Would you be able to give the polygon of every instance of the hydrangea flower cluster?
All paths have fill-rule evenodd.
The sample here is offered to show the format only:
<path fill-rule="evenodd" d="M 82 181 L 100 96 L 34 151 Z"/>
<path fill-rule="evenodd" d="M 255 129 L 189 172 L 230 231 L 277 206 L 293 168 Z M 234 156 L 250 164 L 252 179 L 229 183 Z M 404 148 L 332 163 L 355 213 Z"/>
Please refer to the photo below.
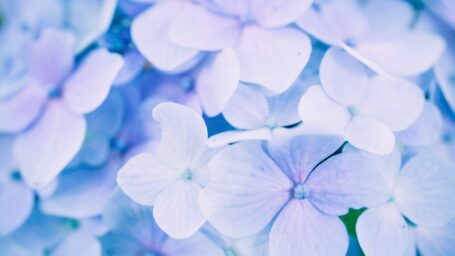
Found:
<path fill-rule="evenodd" d="M 0 0 L 0 255 L 11 256 L 51 255 L 56 256 L 222 256 L 409 255 L 437 256 L 455 255 L 455 17 L 455 1 L 446 0 Z"/>

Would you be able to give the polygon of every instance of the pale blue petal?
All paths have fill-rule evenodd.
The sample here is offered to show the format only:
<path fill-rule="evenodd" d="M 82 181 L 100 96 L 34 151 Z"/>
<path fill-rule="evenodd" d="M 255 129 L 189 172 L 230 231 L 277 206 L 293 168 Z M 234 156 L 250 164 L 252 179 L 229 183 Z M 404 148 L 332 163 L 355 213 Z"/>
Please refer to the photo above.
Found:
<path fill-rule="evenodd" d="M 124 62 L 121 56 L 117 54 L 108 52 L 106 49 L 99 49 L 90 53 L 74 73 L 66 81 L 64 85 L 63 100 L 66 105 L 74 112 L 83 114 L 91 112 L 100 106 L 108 95 L 112 83 L 122 67 Z"/>
<path fill-rule="evenodd" d="M 182 8 L 185 8 L 186 4 L 181 1 L 166 1 L 156 5 L 137 16 L 132 23 L 131 30 L 132 39 L 141 54 L 157 68 L 166 71 L 175 70 L 193 58 L 198 54 L 198 50 L 179 46 L 171 42 L 168 36 L 168 32 L 177 15 Z"/>
<path fill-rule="evenodd" d="M 22 225 L 27 219 L 32 211 L 34 203 L 34 196 L 32 190 L 26 186 L 23 182 L 16 180 L 8 180 L 1 183 L 0 186 L 0 209 L 4 209 L 0 213 L 0 235 L 7 235 Z"/>
<path fill-rule="evenodd" d="M 219 50 L 232 46 L 236 41 L 240 34 L 241 30 L 241 26 L 240 21 L 227 16 L 223 16 L 213 13 L 201 6 L 189 4 L 183 9 L 171 26 L 169 32 L 169 37 L 172 42 L 178 45 L 185 47 L 208 51 Z"/>
<path fill-rule="evenodd" d="M 394 194 L 396 202 L 400 210 L 405 216 L 418 225 L 429 226 L 441 226 L 449 222 L 455 215 L 455 174 L 453 165 L 428 154 L 416 156 L 408 161 L 404 166 L 398 178 Z"/>
<path fill-rule="evenodd" d="M 205 223 L 206 219 L 200 208 L 198 200 L 199 193 L 202 189 L 200 185 L 192 181 L 180 180 L 166 188 L 157 198 L 153 210 L 153 215 L 158 226 L 168 235 L 173 238 L 180 239 L 187 238 L 197 232 L 198 229 Z"/>
<path fill-rule="evenodd" d="M 166 240 L 162 246 L 161 251 L 162 252 L 167 255 L 184 256 L 198 256 L 202 255 L 219 256 L 225 256 L 223 250 L 210 240 L 204 235 L 199 232 L 186 239 L 182 240 L 170 239 Z"/>
<path fill-rule="evenodd" d="M 390 192 L 382 176 L 381 170 L 376 167 L 372 161 L 362 155 L 354 153 L 343 153 L 334 156 L 325 161 L 317 167 L 310 175 L 305 185 L 308 187 L 308 199 L 324 213 L 332 215 L 341 215 L 346 214 L 349 208 L 358 208 L 374 206 L 386 202 L 390 196 Z"/>
<path fill-rule="evenodd" d="M 241 142 L 226 148 L 213 158 L 209 164 L 210 174 L 209 184 L 200 194 L 200 205 L 211 224 L 224 235 L 238 238 L 251 235 L 262 230 L 289 199 L 289 191 L 292 187 L 292 183 L 287 177 L 263 151 L 260 144 L 255 142 Z"/>
<path fill-rule="evenodd" d="M 51 256 L 76 256 L 80 255 L 89 256 L 96 256 L 101 255 L 101 246 L 97 238 L 92 234 L 83 230 L 79 230 L 70 235 L 63 241 L 52 251 Z"/>
<path fill-rule="evenodd" d="M 357 236 L 362 249 L 366 255 L 404 255 L 405 252 L 410 243 L 411 235 L 409 228 L 406 222 L 394 205 L 390 203 L 368 209 L 360 216 L 357 222 L 356 227 Z"/>
<path fill-rule="evenodd" d="M 257 23 L 258 22 L 261 26 L 272 28 L 277 27 L 281 27 L 293 22 L 302 16 L 302 15 L 310 6 L 314 0 L 258 0 L 250 1 L 250 9 L 251 15 Z"/>
<path fill-rule="evenodd" d="M 421 255 L 435 255 L 439 256 L 448 255 L 455 255 L 455 220 L 451 220 L 448 224 L 443 227 L 435 228 L 428 228 L 417 226 L 414 231 L 416 243 L 418 249 Z"/>
<path fill-rule="evenodd" d="M 72 113 L 59 101 L 53 101 L 48 104 L 45 112 L 38 123 L 24 133 L 21 134 L 15 139 L 13 152 L 18 162 L 22 175 L 29 186 L 36 188 L 44 186 L 53 180 L 74 157 L 77 153 L 82 145 L 84 139 L 86 128 L 86 122 L 83 116 Z"/>
<path fill-rule="evenodd" d="M 315 208 L 306 200 L 291 200 L 283 209 L 273 224 L 269 237 L 270 241 L 269 248 L 271 256 L 290 255 L 288 256 L 311 255 L 345 255 L 348 248 L 348 235 L 346 229 L 341 221 L 338 217 L 328 216 L 319 211 Z"/>
<path fill-rule="evenodd" d="M 265 29 L 255 26 L 250 26 L 245 28 L 238 42 L 234 47 L 239 59 L 240 69 L 240 80 L 244 82 L 259 84 L 276 93 L 281 93 L 287 90 L 297 78 L 307 63 L 311 53 L 311 44 L 309 38 L 303 33 L 293 28 Z"/>
<path fill-rule="evenodd" d="M 237 88 L 239 81 L 239 66 L 236 54 L 231 48 L 226 48 L 214 56 L 210 63 L 201 70 L 196 81 L 196 91 L 202 106 L 207 116 L 213 117 L 221 113 L 227 103 Z"/>
<path fill-rule="evenodd" d="M 277 138 L 269 142 L 267 147 L 269 155 L 286 175 L 292 180 L 297 183 L 303 183 L 316 166 L 339 149 L 343 143 L 343 139 L 338 137 L 326 136 L 297 136 L 299 137 L 284 138 L 286 139 Z"/>
<path fill-rule="evenodd" d="M 443 93 L 445 98 L 453 111 L 455 111 L 455 91 L 454 87 L 455 83 L 455 74 L 454 70 L 455 66 L 455 50 L 451 49 L 454 47 L 451 47 L 446 50 L 434 67 L 434 73 L 437 80 L 440 88 Z"/>
<path fill-rule="evenodd" d="M 119 171 L 117 177 L 117 182 L 122 190 L 130 197 L 137 202 L 146 205 L 153 205 L 160 193 L 166 189 L 166 187 L 179 178 L 179 172 L 166 164 L 154 155 L 147 153 L 141 153 L 130 159 Z"/>

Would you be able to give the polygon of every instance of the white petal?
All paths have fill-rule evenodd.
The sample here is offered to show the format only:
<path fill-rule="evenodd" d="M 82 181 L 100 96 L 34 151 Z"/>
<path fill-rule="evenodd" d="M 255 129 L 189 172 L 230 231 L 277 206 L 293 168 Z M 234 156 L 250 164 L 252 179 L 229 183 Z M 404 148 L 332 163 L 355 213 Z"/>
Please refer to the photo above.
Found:
<path fill-rule="evenodd" d="M 455 79 L 454 80 L 455 74 L 454 70 L 455 64 L 455 50 L 449 50 L 452 48 L 448 48 L 444 53 L 434 68 L 434 72 L 435 76 L 438 81 L 439 86 L 443 93 L 446 100 L 453 111 L 455 111 Z"/>
<path fill-rule="evenodd" d="M 390 192 L 380 170 L 367 158 L 359 154 L 353 153 L 344 153 L 333 156 L 321 163 L 310 175 L 305 183 L 308 188 L 308 199 L 318 208 L 325 213 L 331 215 L 342 215 L 347 213 L 349 208 L 355 208 L 370 207 L 386 202 L 390 196 Z"/>
<path fill-rule="evenodd" d="M 123 60 L 121 56 L 117 54 L 108 52 L 106 49 L 98 49 L 87 56 L 72 76 L 65 82 L 64 86 L 63 101 L 73 112 L 84 114 L 93 111 L 101 105 L 107 96 L 112 84 L 123 65 Z"/>
<path fill-rule="evenodd" d="M 236 54 L 231 48 L 226 48 L 215 55 L 211 63 L 204 68 L 198 76 L 196 83 L 197 84 L 196 89 L 200 101 L 205 113 L 210 117 L 218 115 L 224 108 L 226 104 L 237 88 L 239 81 L 239 66 Z"/>
<path fill-rule="evenodd" d="M 179 175 L 178 171 L 172 168 L 166 164 L 156 156 L 148 153 L 142 153 L 130 159 L 120 170 L 117 175 L 117 181 L 120 187 L 129 197 L 138 202 L 145 205 L 152 205 L 155 203 L 157 196 L 169 186 L 173 182 L 177 180 Z"/>
<path fill-rule="evenodd" d="M 313 255 L 345 255 L 348 248 L 348 236 L 345 228 L 342 222 L 336 217 L 325 215 L 312 206 L 307 200 L 291 200 L 283 209 L 275 221 L 270 232 L 269 243 L 270 256 L 290 255 L 288 256 Z"/>
<path fill-rule="evenodd" d="M 200 204 L 210 223 L 224 235 L 238 238 L 251 235 L 263 229 L 272 219 L 289 198 L 289 190 L 292 186 L 292 182 L 287 177 L 263 151 L 259 143 L 253 142 L 242 142 L 227 147 L 211 160 L 209 167 L 211 171 L 209 185 L 200 193 Z"/>
<path fill-rule="evenodd" d="M 409 228 L 404 219 L 396 208 L 394 204 L 386 204 L 368 209 L 360 216 L 357 222 L 356 227 L 357 236 L 362 249 L 366 255 L 404 255 L 407 248 L 410 243 L 411 235 Z"/>
<path fill-rule="evenodd" d="M 53 250 L 51 255 L 56 256 L 76 256 L 80 255 L 89 256 L 96 256 L 101 255 L 101 246 L 99 242 L 96 237 L 88 232 L 83 230 L 80 230 L 72 234 L 71 234 L 63 241 Z"/>
<path fill-rule="evenodd" d="M 237 142 L 241 141 L 254 140 L 270 140 L 273 136 L 272 131 L 268 128 L 262 128 L 258 129 L 241 131 L 228 131 L 220 133 L 210 137 L 207 141 L 207 145 L 210 147 L 218 147 Z"/>
<path fill-rule="evenodd" d="M 417 247 L 421 255 L 435 255 L 439 256 L 450 255 L 455 255 L 455 221 L 454 219 L 443 227 L 435 228 L 427 228 L 419 226 L 415 227 L 415 236 Z"/>
<path fill-rule="evenodd" d="M 399 175 L 394 195 L 398 206 L 405 216 L 418 225 L 430 226 L 441 226 L 445 224 L 455 216 L 455 173 L 452 165 L 430 155 L 418 155 L 407 162 Z"/>
<path fill-rule="evenodd" d="M 364 96 L 362 102 L 357 106 L 361 114 L 381 122 L 389 127 L 393 131 L 400 131 L 409 127 L 418 117 L 423 110 L 425 101 L 422 90 L 416 85 L 406 80 L 402 79 L 385 77 L 386 76 L 375 76 L 369 81 L 367 93 Z"/>
<path fill-rule="evenodd" d="M 345 108 L 329 98 L 327 94 L 323 90 L 321 86 L 311 86 L 302 97 L 299 106 L 299 113 L 304 124 L 305 125 L 309 125 L 317 129 L 321 132 L 325 132 L 335 134 L 342 134 L 348 121 L 349 121 L 350 116 L 348 112 Z"/>
<path fill-rule="evenodd" d="M 193 5 L 189 5 L 180 11 L 182 12 L 171 26 L 169 32 L 169 37 L 172 42 L 178 45 L 185 47 L 208 51 L 215 50 L 220 50 L 233 45 L 237 39 L 241 31 L 241 27 L 239 21 L 233 18 L 213 13 L 201 6 Z"/>
<path fill-rule="evenodd" d="M 168 102 L 157 105 L 153 110 L 153 116 L 154 120 L 160 123 L 161 131 L 161 141 L 157 148 L 158 156 L 167 164 L 179 170 L 183 170 L 198 165 L 201 158 L 207 153 L 205 144 L 208 137 L 207 130 L 204 121 L 200 115 L 193 110 L 185 106 L 179 104 Z"/>
<path fill-rule="evenodd" d="M 179 46 L 171 42 L 168 36 L 168 32 L 171 26 L 180 10 L 184 9 L 186 5 L 183 1 L 166 1 L 156 5 L 137 16 L 132 23 L 131 30 L 132 39 L 144 57 L 159 69 L 166 71 L 174 70 L 187 62 L 193 58 L 198 54 L 197 50 Z"/>
<path fill-rule="evenodd" d="M 395 138 L 393 133 L 388 127 L 381 123 L 375 120 L 370 118 L 366 118 L 359 116 L 353 118 L 346 127 L 345 133 L 345 137 L 349 143 L 356 147 L 367 151 L 373 153 L 382 155 L 386 155 L 391 153 L 395 145 Z"/>
<path fill-rule="evenodd" d="M 250 2 L 250 11 L 253 17 L 261 26 L 268 27 L 281 27 L 293 22 L 299 18 L 310 6 L 313 2 L 313 0 L 255 0 Z"/>
<path fill-rule="evenodd" d="M 180 180 L 170 186 L 158 196 L 153 209 L 153 216 L 158 226 L 171 237 L 178 239 L 186 238 L 192 235 L 205 223 L 206 219 L 200 209 L 198 198 L 199 193 L 202 189 L 199 185 L 192 181 L 186 181 Z"/>
<path fill-rule="evenodd" d="M 204 233 L 198 232 L 190 237 L 183 240 L 177 239 L 167 239 L 162 246 L 160 251 L 166 255 L 185 256 L 199 256 L 203 255 L 218 256 L 223 256 L 225 255 L 222 249 L 205 235 Z"/>
<path fill-rule="evenodd" d="M 442 131 L 442 125 L 443 119 L 440 110 L 433 104 L 427 101 L 422 112 L 414 123 L 407 129 L 403 131 L 396 133 L 396 137 L 398 141 L 406 145 L 415 146 L 424 145 L 428 145 L 436 143 L 441 137 Z"/>
<path fill-rule="evenodd" d="M 281 93 L 287 90 L 297 78 L 300 73 L 308 62 L 311 51 L 311 43 L 307 36 L 297 30 L 291 28 L 265 29 L 255 26 L 251 26 L 245 28 L 238 42 L 234 47 L 238 57 L 240 66 L 240 80 L 245 82 L 259 84 L 274 92 Z"/>
<path fill-rule="evenodd" d="M 268 117 L 270 113 L 268 102 L 264 93 L 256 88 L 246 85 L 240 85 L 226 105 L 223 111 L 224 118 L 233 126 L 240 129 L 257 129 L 265 126 Z"/>
<path fill-rule="evenodd" d="M 83 116 L 72 113 L 59 101 L 50 101 L 45 112 L 37 124 L 36 124 L 29 130 L 19 135 L 14 142 L 14 154 L 17 160 L 22 174 L 26 182 L 32 187 L 37 188 L 45 185 L 52 181 L 74 157 L 82 145 L 85 136 L 86 126 L 86 122 Z"/>
<path fill-rule="evenodd" d="M 9 180 L 0 184 L 0 208 L 5 210 L 0 211 L 0 235 L 7 235 L 19 227 L 26 221 L 30 214 L 33 208 L 34 202 L 33 191 L 29 188 L 22 182 L 14 180 Z"/>
<path fill-rule="evenodd" d="M 387 39 L 364 42 L 366 43 L 360 42 L 356 47 L 357 50 L 368 59 L 376 63 L 387 71 L 394 75 L 401 76 L 414 76 L 422 73 L 434 66 L 442 54 L 446 46 L 444 40 L 439 36 L 421 32 L 415 32 L 413 33 L 402 33 L 400 36 L 393 39 Z"/>
<path fill-rule="evenodd" d="M 321 83 L 326 93 L 333 99 L 345 106 L 350 106 L 359 102 L 364 95 L 367 89 L 368 76 L 367 71 L 364 65 L 348 54 L 343 49 L 332 47 L 325 53 L 320 65 L 320 75 Z"/>

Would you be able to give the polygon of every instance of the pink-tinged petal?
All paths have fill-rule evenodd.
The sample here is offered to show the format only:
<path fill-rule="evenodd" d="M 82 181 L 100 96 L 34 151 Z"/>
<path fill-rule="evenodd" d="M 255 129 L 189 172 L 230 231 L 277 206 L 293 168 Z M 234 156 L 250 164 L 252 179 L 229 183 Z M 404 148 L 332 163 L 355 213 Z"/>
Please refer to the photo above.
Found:
<path fill-rule="evenodd" d="M 146 205 L 153 205 L 155 202 L 159 194 L 166 189 L 166 187 L 179 178 L 179 171 L 170 167 L 154 155 L 146 153 L 142 153 L 130 159 L 119 171 L 117 177 L 117 182 L 122 190 L 131 198 L 137 202 Z"/>
<path fill-rule="evenodd" d="M 44 29 L 40 37 L 35 43 L 31 45 L 29 53 L 29 64 L 30 75 L 42 85 L 48 88 L 52 88 L 62 81 L 68 74 L 71 70 L 73 65 L 74 49 L 75 42 L 73 35 L 66 31 L 61 31 L 53 29 Z"/>
<path fill-rule="evenodd" d="M 86 58 L 75 72 L 64 84 L 63 101 L 69 109 L 76 113 L 83 114 L 91 112 L 100 106 L 108 95 L 111 86 L 122 67 L 124 62 L 121 56 L 117 54 L 108 52 L 106 49 L 100 49 L 93 52 L 89 55 Z"/>
<path fill-rule="evenodd" d="M 168 36 L 169 29 L 179 13 L 187 7 L 184 1 L 164 1 L 150 8 L 136 17 L 132 23 L 131 30 L 132 39 L 138 49 L 144 56 L 144 57 L 160 70 L 171 71 L 180 67 L 192 59 L 198 54 L 197 50 L 179 46 L 171 42 Z"/>
<path fill-rule="evenodd" d="M 455 219 L 452 219 L 448 224 L 443 227 L 433 228 L 428 228 L 420 226 L 417 226 L 414 231 L 416 243 L 418 249 L 421 255 L 436 255 L 440 256 L 449 255 L 455 255 Z"/>
<path fill-rule="evenodd" d="M 194 234 L 204 224 L 206 220 L 199 206 L 198 197 L 199 193 L 202 189 L 198 184 L 192 181 L 187 181 L 181 180 L 171 185 L 158 196 L 153 209 L 153 216 L 158 226 L 172 238 L 180 239 L 187 238 Z"/>
<path fill-rule="evenodd" d="M 361 247 L 366 255 L 404 255 L 405 252 L 410 243 L 411 235 L 409 228 L 406 222 L 394 205 L 389 203 L 366 210 L 359 218 L 356 225 L 357 236 Z"/>
<path fill-rule="evenodd" d="M 200 166 L 201 162 L 208 153 L 207 147 L 205 143 L 208 137 L 207 129 L 205 123 L 200 114 L 185 106 L 170 102 L 164 102 L 155 107 L 152 114 L 155 121 L 159 122 L 161 129 L 161 141 L 157 148 L 157 156 L 168 165 L 179 171 L 183 171 L 188 168 L 195 169 Z"/>
<path fill-rule="evenodd" d="M 293 184 L 272 160 L 266 155 L 258 142 L 241 142 L 225 148 L 215 156 L 209 163 L 210 175 L 209 185 L 200 193 L 199 201 L 202 209 L 209 222 L 219 231 L 225 235 L 238 238 L 254 234 L 266 227 L 281 208 L 289 200 L 289 192 Z"/>
<path fill-rule="evenodd" d="M 342 134 L 348 121 L 349 121 L 350 115 L 346 108 L 331 99 L 324 91 L 321 86 L 311 86 L 301 98 L 299 106 L 299 113 L 304 125 L 308 125 L 319 130 L 319 132 L 335 134 Z"/>
<path fill-rule="evenodd" d="M 362 155 L 357 153 L 344 153 L 333 156 L 319 165 L 311 174 L 308 178 L 306 185 L 308 188 L 308 199 L 319 209 L 326 214 L 339 216 L 347 213 L 349 208 L 353 208 L 358 209 L 364 207 L 369 207 L 381 204 L 387 201 L 390 196 L 390 191 L 383 177 L 380 169 L 375 166 L 373 161 Z"/>
<path fill-rule="evenodd" d="M 42 187 L 52 181 L 76 155 L 82 145 L 85 136 L 86 126 L 86 122 L 83 116 L 71 112 L 59 101 L 50 101 L 43 115 L 38 122 L 32 128 L 21 134 L 15 139 L 13 151 L 19 165 L 22 174 L 28 185 L 34 188 Z"/>
<path fill-rule="evenodd" d="M 455 217 L 455 177 L 454 166 L 443 160 L 427 154 L 422 154 L 416 156 L 408 161 L 404 166 L 398 178 L 394 195 L 398 207 L 405 216 L 418 225 L 422 225 L 428 227 L 439 227 L 444 225 Z"/>
<path fill-rule="evenodd" d="M 369 82 L 368 89 L 361 102 L 356 106 L 363 117 L 374 119 L 384 124 L 393 131 L 400 131 L 409 127 L 416 120 L 423 110 L 425 102 L 424 96 L 422 90 L 415 84 L 403 79 L 380 76 L 374 76 Z"/>
<path fill-rule="evenodd" d="M 190 48 L 194 48 L 200 50 L 209 51 L 220 50 L 233 45 L 239 37 L 241 30 L 241 26 L 238 20 L 227 16 L 218 15 L 210 11 L 199 5 L 188 5 L 181 13 L 176 20 L 171 26 L 169 32 L 169 38 L 174 44 Z"/>
<path fill-rule="evenodd" d="M 398 141 L 406 145 L 414 146 L 429 145 L 436 143 L 441 138 L 443 121 L 441 112 L 435 105 L 429 102 L 426 102 L 422 112 L 414 123 L 409 127 L 406 130 L 396 133 L 396 137 Z"/>
<path fill-rule="evenodd" d="M 34 84 L 30 84 L 14 95 L 9 98 L 0 101 L 0 132 L 16 133 L 23 130 L 32 123 L 40 113 L 47 99 L 47 94 L 46 90 L 39 86 Z"/>
<path fill-rule="evenodd" d="M 262 26 L 271 28 L 276 27 L 281 27 L 289 24 L 293 22 L 303 15 L 313 2 L 313 0 L 254 0 L 250 2 L 250 10 L 252 18 L 258 23 Z"/>
<path fill-rule="evenodd" d="M 415 32 L 411 33 L 403 33 L 399 36 L 392 39 L 375 40 L 373 41 L 361 42 L 355 47 L 359 53 L 380 66 L 393 75 L 402 76 L 414 76 L 422 73 L 434 66 L 442 54 L 446 46 L 445 42 L 440 36 L 422 32 Z"/>
<path fill-rule="evenodd" d="M 289 256 L 312 255 L 345 255 L 347 251 L 349 241 L 346 229 L 340 219 L 336 217 L 326 215 L 316 209 L 306 200 L 294 200 L 289 202 L 280 213 L 274 223 L 271 230 L 269 240 L 269 250 L 271 256 L 289 255 Z"/>
<path fill-rule="evenodd" d="M 224 108 L 226 104 L 236 89 L 239 83 L 239 66 L 236 54 L 231 48 L 227 48 L 216 54 L 209 64 L 202 70 L 197 79 L 196 84 L 196 91 L 203 107 L 205 113 L 210 117 L 218 115 Z"/>
<path fill-rule="evenodd" d="M 266 125 L 266 121 L 270 113 L 270 111 L 267 99 L 263 92 L 256 88 L 251 87 L 251 86 L 243 84 L 239 86 L 226 105 L 223 111 L 224 118 L 233 126 L 240 129 L 256 129 L 264 127 Z"/>
<path fill-rule="evenodd" d="M 358 103 L 365 94 L 368 84 L 368 75 L 366 67 L 360 62 L 348 54 L 343 49 L 332 47 L 325 53 L 320 65 L 320 80 L 325 92 L 332 98 L 344 106 L 350 106 Z"/>
<path fill-rule="evenodd" d="M 287 90 L 298 77 L 300 73 L 308 62 L 311 51 L 311 44 L 309 38 L 303 33 L 293 28 L 265 29 L 255 26 L 250 26 L 245 28 L 238 42 L 234 47 L 239 59 L 240 69 L 240 80 L 245 82 L 259 84 L 274 92 L 281 93 Z"/>
<path fill-rule="evenodd" d="M 300 27 L 317 38 L 329 44 L 337 44 L 342 41 L 352 40 L 361 35 L 368 29 L 368 25 L 367 20 L 358 5 L 355 1 L 331 1 L 329 2 L 321 3 L 318 11 L 311 9 L 304 14 L 297 22 Z"/>
<path fill-rule="evenodd" d="M 382 155 L 386 155 L 391 153 L 395 145 L 395 137 L 392 131 L 384 124 L 373 119 L 357 116 L 352 119 L 347 125 L 345 131 L 345 137 L 349 143 L 356 147 L 367 151 L 373 153 Z"/>
<path fill-rule="evenodd" d="M 7 235 L 22 225 L 26 221 L 30 214 L 33 208 L 34 202 L 34 196 L 32 190 L 20 181 L 13 180 L 9 180 L 0 184 L 0 208 L 3 209 L 0 213 L 0 235 Z"/>
<path fill-rule="evenodd" d="M 344 142 L 342 138 L 333 136 L 312 136 L 304 135 L 302 136 L 292 136 L 288 138 L 278 137 L 270 141 L 267 145 L 268 152 L 270 156 L 285 174 L 292 180 L 297 183 L 303 183 L 307 178 L 309 173 L 326 158 L 334 153 L 341 147 Z"/>

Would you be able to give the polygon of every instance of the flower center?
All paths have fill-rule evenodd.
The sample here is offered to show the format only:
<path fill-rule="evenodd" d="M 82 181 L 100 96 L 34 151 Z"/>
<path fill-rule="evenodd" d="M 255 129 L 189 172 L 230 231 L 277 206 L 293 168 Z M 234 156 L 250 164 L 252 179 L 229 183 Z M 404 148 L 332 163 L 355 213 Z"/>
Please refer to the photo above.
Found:
<path fill-rule="evenodd" d="M 22 180 L 22 177 L 19 171 L 20 170 L 12 170 L 10 174 L 10 178 L 15 181 L 19 181 Z"/>
<path fill-rule="evenodd" d="M 239 17 L 240 24 L 243 26 L 245 26 L 253 23 L 254 21 L 254 19 L 250 16 L 252 15 L 247 14 L 243 14 L 243 15 Z"/>
<path fill-rule="evenodd" d="M 224 255 L 227 256 L 235 256 L 237 255 L 233 249 L 231 248 L 225 248 L 224 251 Z"/>
<path fill-rule="evenodd" d="M 48 98 L 53 99 L 58 98 L 60 97 L 62 93 L 60 88 L 56 87 L 51 89 L 48 91 Z"/>
<path fill-rule="evenodd" d="M 308 195 L 309 192 L 307 188 L 304 184 L 298 184 L 294 187 L 293 192 L 293 196 L 295 199 L 302 200 L 309 196 Z"/>
<path fill-rule="evenodd" d="M 182 180 L 191 180 L 192 178 L 192 171 L 189 169 L 184 169 L 186 170 L 182 171 L 180 176 Z"/>
<path fill-rule="evenodd" d="M 355 106 L 349 106 L 347 109 L 348 111 L 353 117 L 359 114 L 359 109 Z"/>
<path fill-rule="evenodd" d="M 275 118 L 269 117 L 266 121 L 265 123 L 268 128 L 272 130 L 278 127 L 278 126 L 277 122 Z"/>
<path fill-rule="evenodd" d="M 345 39 L 345 44 L 350 47 L 353 48 L 355 48 L 357 45 L 356 41 L 352 39 L 347 39 L 346 41 Z"/>

